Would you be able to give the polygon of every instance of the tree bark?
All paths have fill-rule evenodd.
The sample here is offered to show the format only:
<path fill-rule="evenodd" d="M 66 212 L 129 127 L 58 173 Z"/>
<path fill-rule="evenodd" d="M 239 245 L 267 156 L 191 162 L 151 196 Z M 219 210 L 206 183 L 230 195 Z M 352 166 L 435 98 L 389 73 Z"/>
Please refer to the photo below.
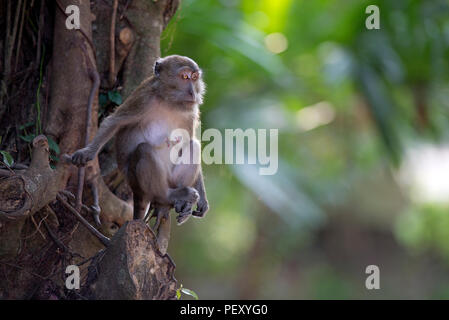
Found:
<path fill-rule="evenodd" d="M 112 240 L 102 242 L 80 223 L 72 213 L 74 202 L 70 193 L 76 194 L 79 182 L 78 168 L 65 164 L 62 155 L 55 170 L 50 167 L 48 140 L 43 136 L 37 136 L 33 144 L 33 154 L 29 168 L 12 172 L 7 168 L 0 169 L 0 219 L 0 258 L 0 299 L 75 299 L 89 297 L 93 299 L 171 299 L 175 297 L 176 281 L 173 277 L 175 266 L 165 251 L 166 243 L 160 248 L 155 235 L 144 222 L 129 222 L 132 218 L 132 207 L 109 190 L 101 175 L 98 159 L 89 163 L 85 170 L 85 188 L 82 206 L 77 213 L 93 225 L 92 210 L 89 206 L 94 204 L 93 190 L 98 192 L 102 226 L 97 229 Z M 147 0 L 119 1 L 115 28 L 111 27 L 112 1 L 58 0 L 50 4 L 41 0 L 39 4 L 41 14 L 38 43 L 34 43 L 40 52 L 41 42 L 48 41 L 49 16 L 44 19 L 44 14 L 53 14 L 54 25 L 52 38 L 53 52 L 50 67 L 41 69 L 42 87 L 49 87 L 49 105 L 42 110 L 44 134 L 58 143 L 62 154 L 70 154 L 84 146 L 86 130 L 90 141 L 96 133 L 98 126 L 98 92 L 95 92 L 90 116 L 91 122 L 86 124 L 89 96 L 94 87 L 93 74 L 99 73 L 104 87 L 110 88 L 116 84 L 110 83 L 106 79 L 119 77 L 118 84 L 123 86 L 122 96 L 127 97 L 142 80 L 151 75 L 154 62 L 160 55 L 160 39 L 161 33 L 178 7 L 179 0 L 167 0 L 151 1 Z M 80 264 L 83 290 L 77 292 L 67 292 L 61 279 L 68 264 Z M 81 30 L 67 30 L 65 7 L 76 4 L 80 10 Z M 114 70 L 110 73 L 110 43 L 111 35 L 115 40 Z M 86 262 L 88 257 L 93 257 L 91 268 L 95 267 L 99 271 L 94 280 Z M 70 192 L 64 194 L 67 200 L 60 199 L 62 190 Z M 92 39 L 92 24 L 94 20 L 96 28 Z M 109 34 L 109 30 L 116 30 L 114 35 Z M 25 0 L 23 6 L 31 4 Z"/>
<path fill-rule="evenodd" d="M 91 294 L 94 299 L 121 300 L 131 300 L 176 299 L 176 281 L 174 277 L 175 266 L 169 256 L 160 252 L 156 237 L 152 230 L 142 221 L 135 220 L 127 223 L 119 230 L 106 250 L 92 267 L 93 272 L 98 273 L 97 277 L 90 286 Z"/>

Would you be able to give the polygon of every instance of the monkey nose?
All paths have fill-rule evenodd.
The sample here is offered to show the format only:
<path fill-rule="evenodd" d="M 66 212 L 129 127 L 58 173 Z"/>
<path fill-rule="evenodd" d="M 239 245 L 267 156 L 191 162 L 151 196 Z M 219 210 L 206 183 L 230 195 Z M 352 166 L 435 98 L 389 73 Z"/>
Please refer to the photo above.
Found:
<path fill-rule="evenodd" d="M 190 97 L 195 98 L 195 93 L 194 88 L 192 84 L 193 83 L 189 83 L 188 90 L 188 94 L 189 92 Z"/>

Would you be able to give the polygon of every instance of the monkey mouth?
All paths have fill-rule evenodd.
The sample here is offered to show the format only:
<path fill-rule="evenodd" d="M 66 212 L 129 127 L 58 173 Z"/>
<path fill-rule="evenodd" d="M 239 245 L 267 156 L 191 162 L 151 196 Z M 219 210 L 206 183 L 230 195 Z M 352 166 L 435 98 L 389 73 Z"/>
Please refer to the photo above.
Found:
<path fill-rule="evenodd" d="M 184 100 L 186 103 L 196 103 L 196 98 L 194 97 L 189 97 Z"/>

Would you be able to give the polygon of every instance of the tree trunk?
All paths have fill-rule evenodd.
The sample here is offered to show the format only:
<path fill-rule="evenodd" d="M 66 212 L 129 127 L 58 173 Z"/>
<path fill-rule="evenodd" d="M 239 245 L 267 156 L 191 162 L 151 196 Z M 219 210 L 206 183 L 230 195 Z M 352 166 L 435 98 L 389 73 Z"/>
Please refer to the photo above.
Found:
<path fill-rule="evenodd" d="M 3 68 L 0 97 L 0 123 L 1 149 L 14 155 L 17 165 L 9 168 L 2 164 L 0 171 L 0 298 L 7 299 L 171 299 L 175 297 L 174 265 L 164 249 L 159 247 L 156 235 L 142 222 L 126 222 L 132 219 L 132 205 L 110 191 L 102 176 L 97 158 L 81 170 L 67 163 L 63 154 L 70 154 L 81 147 L 97 133 L 99 102 L 98 78 L 102 81 L 100 91 L 106 92 L 123 86 L 122 97 L 128 96 L 142 80 L 151 75 L 155 59 L 160 56 L 160 35 L 178 7 L 178 0 L 119 0 L 105 0 L 97 1 L 81 0 L 33 1 L 25 0 L 0 4 L 0 26 L 8 31 L 0 43 L 0 68 L 10 63 L 18 68 Z M 79 264 L 81 275 L 81 290 L 67 290 L 64 283 L 66 265 Z M 70 5 L 77 5 L 80 11 L 80 29 L 67 29 L 65 8 Z M 53 140 L 60 148 L 59 161 L 54 169 L 50 168 L 49 156 L 54 154 Z M 21 138 L 26 134 L 34 138 L 32 156 L 29 147 Z M 33 14 L 39 17 L 38 30 L 34 30 L 28 23 Z M 97 205 L 100 209 L 101 227 L 94 228 Z M 41 59 L 27 53 L 35 50 Z M 88 272 L 88 264 L 99 273 Z M 105 158 L 114 156 L 112 151 Z M 104 163 L 115 163 L 107 159 Z"/>
<path fill-rule="evenodd" d="M 125 224 L 117 233 L 106 250 L 93 265 L 90 287 L 90 295 L 96 299 L 144 300 L 153 299 L 174 299 L 176 295 L 176 281 L 173 276 L 175 267 L 169 256 L 162 254 L 159 249 L 156 237 L 150 228 L 142 221 L 134 220 Z"/>

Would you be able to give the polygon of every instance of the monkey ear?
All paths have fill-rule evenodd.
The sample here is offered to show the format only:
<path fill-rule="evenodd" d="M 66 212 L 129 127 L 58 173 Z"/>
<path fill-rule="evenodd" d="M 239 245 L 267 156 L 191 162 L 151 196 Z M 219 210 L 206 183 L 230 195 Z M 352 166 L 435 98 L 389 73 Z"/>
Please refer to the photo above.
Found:
<path fill-rule="evenodd" d="M 154 72 L 155 76 L 159 76 L 161 71 L 162 65 L 160 61 L 159 60 L 155 62 L 154 68 Z"/>

